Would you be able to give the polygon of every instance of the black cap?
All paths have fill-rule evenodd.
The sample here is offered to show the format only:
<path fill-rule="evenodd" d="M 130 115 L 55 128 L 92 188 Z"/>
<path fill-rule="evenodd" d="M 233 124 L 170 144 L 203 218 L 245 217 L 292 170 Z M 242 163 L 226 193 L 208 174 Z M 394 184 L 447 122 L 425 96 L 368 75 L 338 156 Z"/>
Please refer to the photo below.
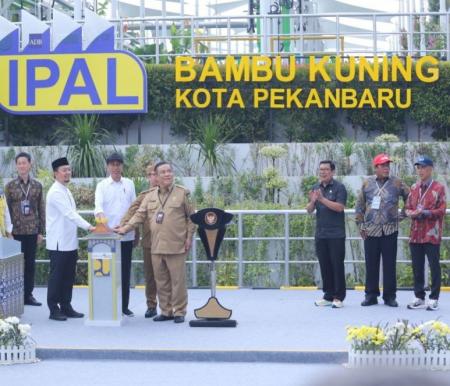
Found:
<path fill-rule="evenodd" d="M 107 157 L 106 162 L 108 164 L 112 162 L 117 161 L 123 164 L 124 163 L 122 155 L 116 152 L 111 154 Z"/>
<path fill-rule="evenodd" d="M 53 171 L 57 171 L 58 167 L 62 166 L 69 165 L 69 163 L 66 157 L 62 157 L 62 158 L 57 159 L 52 162 L 52 165 Z"/>

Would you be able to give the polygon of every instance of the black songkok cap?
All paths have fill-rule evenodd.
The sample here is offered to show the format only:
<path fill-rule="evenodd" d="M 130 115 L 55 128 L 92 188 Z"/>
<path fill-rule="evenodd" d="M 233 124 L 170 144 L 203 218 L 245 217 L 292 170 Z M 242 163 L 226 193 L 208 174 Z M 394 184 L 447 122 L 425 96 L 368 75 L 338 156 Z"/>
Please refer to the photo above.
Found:
<path fill-rule="evenodd" d="M 62 157 L 62 158 L 57 159 L 52 162 L 52 165 L 53 171 L 57 171 L 58 167 L 66 165 L 69 165 L 69 163 L 66 157 Z"/>
<path fill-rule="evenodd" d="M 110 154 L 106 160 L 107 165 L 108 164 L 112 162 L 117 161 L 123 164 L 124 162 L 122 155 L 118 153 L 112 153 L 111 156 Z"/>

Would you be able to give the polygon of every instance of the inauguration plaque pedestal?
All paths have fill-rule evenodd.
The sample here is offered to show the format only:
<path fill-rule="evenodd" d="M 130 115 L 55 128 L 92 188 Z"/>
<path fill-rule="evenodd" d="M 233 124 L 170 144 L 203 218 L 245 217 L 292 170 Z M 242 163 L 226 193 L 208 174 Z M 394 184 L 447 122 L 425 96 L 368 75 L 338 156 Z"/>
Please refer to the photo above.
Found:
<path fill-rule="evenodd" d="M 93 233 L 88 236 L 88 270 L 89 292 L 89 314 L 84 324 L 91 326 L 120 326 L 122 321 L 121 290 L 121 237 L 113 233 Z"/>
<path fill-rule="evenodd" d="M 224 237 L 226 229 L 226 225 L 231 221 L 233 215 L 216 208 L 205 208 L 191 215 L 191 220 L 198 225 L 198 232 L 205 249 L 206 255 L 210 263 L 211 285 L 211 296 L 203 307 L 193 310 L 197 320 L 191 320 L 189 323 L 191 327 L 236 327 L 237 323 L 235 320 L 231 320 L 232 310 L 223 307 L 219 302 L 216 296 L 216 276 L 215 261 L 217 258 L 220 245 Z"/>
<path fill-rule="evenodd" d="M 5 318 L 11 316 L 19 316 L 23 314 L 24 310 L 24 262 L 23 255 L 21 252 L 21 243 L 11 239 L 0 237 L 0 318 Z"/>

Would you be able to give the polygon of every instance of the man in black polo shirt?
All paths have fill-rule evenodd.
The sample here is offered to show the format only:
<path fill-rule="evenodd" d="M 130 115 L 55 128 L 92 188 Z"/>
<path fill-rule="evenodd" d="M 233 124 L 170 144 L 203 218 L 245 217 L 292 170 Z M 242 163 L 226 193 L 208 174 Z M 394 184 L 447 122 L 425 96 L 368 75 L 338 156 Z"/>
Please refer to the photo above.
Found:
<path fill-rule="evenodd" d="M 316 221 L 315 244 L 316 252 L 319 262 L 322 278 L 324 295 L 322 299 L 315 301 L 315 306 L 331 306 L 334 308 L 342 308 L 344 299 L 346 294 L 345 271 L 344 263 L 345 255 L 345 225 L 344 210 L 347 199 L 347 192 L 345 186 L 339 182 L 333 179 L 335 171 L 335 165 L 333 161 L 329 160 L 320 161 L 319 170 L 319 182 L 313 188 L 309 196 L 310 200 L 306 208 L 309 214 L 316 210 Z"/>

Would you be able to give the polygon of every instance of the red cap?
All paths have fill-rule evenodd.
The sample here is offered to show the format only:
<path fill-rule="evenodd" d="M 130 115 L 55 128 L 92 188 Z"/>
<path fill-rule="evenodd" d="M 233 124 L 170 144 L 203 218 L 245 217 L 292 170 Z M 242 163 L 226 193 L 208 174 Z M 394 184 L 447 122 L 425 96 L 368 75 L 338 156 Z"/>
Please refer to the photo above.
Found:
<path fill-rule="evenodd" d="M 380 165 L 385 163 L 392 162 L 392 160 L 386 154 L 382 153 L 377 155 L 376 155 L 372 161 L 374 166 Z"/>

